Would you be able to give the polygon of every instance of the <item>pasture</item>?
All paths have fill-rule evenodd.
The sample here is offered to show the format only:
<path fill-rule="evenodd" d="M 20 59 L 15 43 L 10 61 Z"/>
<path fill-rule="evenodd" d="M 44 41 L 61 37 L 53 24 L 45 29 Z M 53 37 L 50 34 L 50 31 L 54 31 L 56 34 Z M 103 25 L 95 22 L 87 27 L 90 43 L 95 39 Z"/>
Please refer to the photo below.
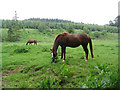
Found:
<path fill-rule="evenodd" d="M 118 40 L 116 39 L 117 35 L 117 34 L 110 33 L 107 35 L 109 39 L 103 39 L 105 40 L 97 39 L 92 40 L 93 46 L 93 53 L 95 58 L 91 57 L 89 45 L 88 46 L 89 51 L 88 60 L 86 63 L 85 58 L 85 53 L 83 50 L 82 46 L 76 47 L 78 48 L 73 48 L 67 47 L 66 50 L 66 60 L 64 63 L 60 58 L 61 53 L 61 49 L 59 46 L 58 51 L 58 56 L 56 59 L 56 63 L 51 63 L 52 59 L 52 57 L 50 53 L 50 49 L 53 47 L 53 43 L 55 38 L 57 34 L 62 33 L 55 30 L 54 29 L 52 33 L 49 32 L 45 34 L 46 33 L 41 33 L 37 30 L 33 29 L 29 29 L 25 30 L 21 30 L 21 36 L 20 41 L 14 42 L 2 42 L 2 84 L 3 88 L 112 88 L 117 87 L 119 86 L 118 79 L 119 79 L 118 74 Z M 26 45 L 26 44 L 29 39 L 33 40 L 36 39 L 37 41 L 37 45 L 31 44 L 33 45 Z M 6 38 L 7 31 L 5 28 L 2 32 L 3 39 Z M 75 32 L 80 33 L 77 29 Z"/>
<path fill-rule="evenodd" d="M 88 60 L 86 63 L 84 59 L 85 55 L 82 46 L 75 48 L 71 48 L 67 47 L 66 52 L 66 61 L 64 62 L 63 63 L 61 59 L 60 61 L 61 49 L 59 46 L 58 50 L 58 58 L 56 59 L 56 63 L 51 63 L 52 59 L 50 52 L 50 48 L 52 48 L 53 44 L 54 43 L 49 41 L 47 42 L 38 42 L 38 45 L 28 45 L 26 46 L 24 42 L 3 42 L 2 45 L 2 73 L 3 75 L 2 80 L 3 78 L 2 86 L 5 88 L 105 88 L 114 87 L 118 86 L 118 80 L 117 82 L 118 76 L 118 41 L 116 40 L 92 40 L 93 44 L 93 51 L 95 58 L 91 58 L 89 46 L 88 47 L 89 51 L 89 55 Z"/>

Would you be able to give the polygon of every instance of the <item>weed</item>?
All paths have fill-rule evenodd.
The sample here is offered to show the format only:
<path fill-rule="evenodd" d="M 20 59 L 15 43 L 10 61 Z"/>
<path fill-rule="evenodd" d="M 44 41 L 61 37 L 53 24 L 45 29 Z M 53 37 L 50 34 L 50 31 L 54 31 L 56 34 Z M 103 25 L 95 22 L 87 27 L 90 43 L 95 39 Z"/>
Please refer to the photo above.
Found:
<path fill-rule="evenodd" d="M 42 50 L 42 52 L 50 52 L 49 48 L 45 47 L 43 47 Z"/>
<path fill-rule="evenodd" d="M 20 47 L 22 48 L 18 48 L 14 50 L 14 53 L 27 53 L 29 51 L 28 48 Z"/>
<path fill-rule="evenodd" d="M 93 70 L 91 70 L 91 74 L 90 75 L 86 77 L 86 81 L 82 82 L 80 80 L 79 85 L 81 82 L 83 86 L 81 87 L 86 88 L 105 88 L 112 87 L 113 88 L 115 86 L 117 78 L 118 78 L 117 75 L 116 71 L 115 73 L 114 73 L 110 71 L 111 69 L 112 67 L 113 69 L 113 66 L 109 64 L 99 64 L 95 66 Z"/>
<path fill-rule="evenodd" d="M 41 88 L 57 88 L 61 87 L 59 84 L 60 80 L 56 80 L 55 78 L 51 77 L 47 77 L 44 79 L 39 81 L 36 85 L 36 87 Z"/>
<path fill-rule="evenodd" d="M 63 84 L 64 83 L 67 82 L 69 78 L 71 78 L 73 74 L 70 70 L 70 67 L 64 63 L 63 62 L 63 66 L 62 64 L 57 72 L 59 77 L 59 78 Z"/>

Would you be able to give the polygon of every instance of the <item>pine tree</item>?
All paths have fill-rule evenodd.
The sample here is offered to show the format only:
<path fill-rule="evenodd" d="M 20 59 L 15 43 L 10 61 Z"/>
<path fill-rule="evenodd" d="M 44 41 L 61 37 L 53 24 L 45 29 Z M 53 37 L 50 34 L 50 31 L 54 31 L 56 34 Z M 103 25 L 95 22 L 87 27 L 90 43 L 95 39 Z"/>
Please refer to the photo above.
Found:
<path fill-rule="evenodd" d="M 18 21 L 16 20 L 17 21 L 13 20 L 10 25 L 9 27 L 8 34 L 8 41 L 14 42 L 15 41 L 19 41 L 20 37 L 20 33 L 19 32 L 20 26 L 18 25 Z"/>

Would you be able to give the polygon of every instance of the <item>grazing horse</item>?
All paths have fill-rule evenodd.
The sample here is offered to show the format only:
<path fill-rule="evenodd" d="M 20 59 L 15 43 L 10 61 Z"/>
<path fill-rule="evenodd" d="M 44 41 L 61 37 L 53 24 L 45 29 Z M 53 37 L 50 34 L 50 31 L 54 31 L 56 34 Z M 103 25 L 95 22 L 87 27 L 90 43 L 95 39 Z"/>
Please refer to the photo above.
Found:
<path fill-rule="evenodd" d="M 51 50 L 51 54 L 53 58 L 53 63 L 54 61 L 54 60 L 57 55 L 57 51 L 59 44 L 61 47 L 61 52 L 62 50 L 61 55 L 61 60 L 63 57 L 63 53 L 64 55 L 64 59 L 63 62 L 65 59 L 66 47 L 73 47 L 74 48 L 80 46 L 81 44 L 85 52 L 85 61 L 89 60 L 88 59 L 88 50 L 87 46 L 89 42 L 91 54 L 92 58 L 94 58 L 93 53 L 92 43 L 91 39 L 89 35 L 83 33 L 71 34 L 70 34 L 66 32 L 63 33 L 62 33 L 58 35 L 57 36 L 54 42 L 53 48 L 51 49 L 49 50 Z"/>
<path fill-rule="evenodd" d="M 29 44 L 33 43 L 37 45 L 37 41 L 35 40 L 27 40 L 29 41 L 25 44 L 28 45 L 29 42 Z"/>

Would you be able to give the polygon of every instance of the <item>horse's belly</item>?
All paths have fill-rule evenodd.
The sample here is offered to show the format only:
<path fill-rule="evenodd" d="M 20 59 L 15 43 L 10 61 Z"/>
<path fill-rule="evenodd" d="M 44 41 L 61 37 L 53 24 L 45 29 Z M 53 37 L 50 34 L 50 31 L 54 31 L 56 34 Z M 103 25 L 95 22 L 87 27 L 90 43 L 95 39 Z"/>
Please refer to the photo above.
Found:
<path fill-rule="evenodd" d="M 66 46 L 74 48 L 80 46 L 80 44 L 71 44 Z"/>

